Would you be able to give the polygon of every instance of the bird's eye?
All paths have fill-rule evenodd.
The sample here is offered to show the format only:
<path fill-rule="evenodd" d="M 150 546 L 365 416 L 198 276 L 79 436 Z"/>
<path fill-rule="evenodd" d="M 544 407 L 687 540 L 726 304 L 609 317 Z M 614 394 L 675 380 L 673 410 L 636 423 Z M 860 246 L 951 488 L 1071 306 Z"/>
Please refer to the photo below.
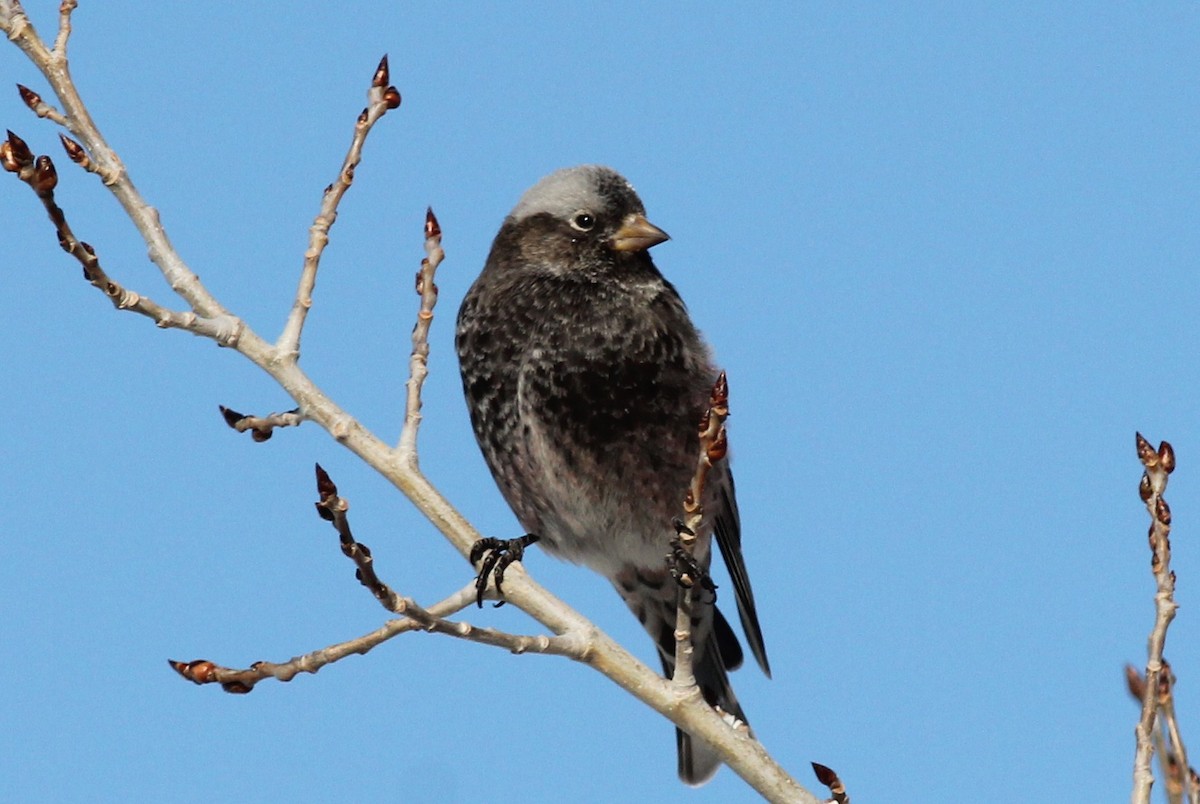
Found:
<path fill-rule="evenodd" d="M 593 215 L 585 211 L 578 211 L 571 219 L 571 225 L 576 229 L 583 232 L 591 231 L 594 227 L 596 222 Z"/>

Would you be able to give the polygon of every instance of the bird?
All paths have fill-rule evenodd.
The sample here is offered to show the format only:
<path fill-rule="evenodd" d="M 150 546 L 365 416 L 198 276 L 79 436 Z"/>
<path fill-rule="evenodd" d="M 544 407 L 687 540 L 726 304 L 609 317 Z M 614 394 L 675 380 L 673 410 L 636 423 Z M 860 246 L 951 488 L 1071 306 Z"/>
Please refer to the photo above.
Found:
<path fill-rule="evenodd" d="M 552 172 L 526 191 L 498 230 L 484 268 L 467 293 L 458 312 L 455 339 L 464 393 L 474 432 L 490 472 L 520 523 L 550 554 L 588 568 L 607 578 L 653 639 L 666 677 L 671 677 L 674 665 L 677 584 L 666 561 L 673 529 L 697 463 L 700 421 L 718 373 L 711 353 L 674 286 L 657 269 L 648 251 L 670 237 L 647 219 L 644 205 L 629 181 L 608 166 L 584 165 Z M 714 535 L 732 580 L 737 609 L 750 652 L 768 678 L 770 669 L 743 553 L 733 478 L 725 458 L 710 470 L 693 557 L 705 572 L 710 565 Z M 725 714 L 747 723 L 726 673 L 742 665 L 743 651 L 731 626 L 712 601 L 700 596 L 693 606 L 693 671 L 705 700 Z M 710 745 L 676 729 L 678 775 L 688 785 L 701 785 L 714 775 L 721 762 Z"/>

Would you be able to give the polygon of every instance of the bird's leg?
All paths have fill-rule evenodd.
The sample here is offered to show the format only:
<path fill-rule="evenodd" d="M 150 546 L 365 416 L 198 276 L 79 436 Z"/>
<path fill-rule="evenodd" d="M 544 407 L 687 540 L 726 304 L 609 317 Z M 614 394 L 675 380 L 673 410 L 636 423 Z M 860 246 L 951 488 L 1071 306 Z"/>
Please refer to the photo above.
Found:
<path fill-rule="evenodd" d="M 476 579 L 477 604 L 481 609 L 484 596 L 488 586 L 489 578 L 494 578 L 495 589 L 499 598 L 494 607 L 500 607 L 505 603 L 502 587 L 505 569 L 514 562 L 521 561 L 526 547 L 538 541 L 540 537 L 533 534 L 526 535 L 512 539 L 482 538 L 473 545 L 469 557 L 470 562 L 475 565 L 482 557 L 483 561 Z"/>
<path fill-rule="evenodd" d="M 671 574 L 680 587 L 691 588 L 698 586 L 711 595 L 710 603 L 716 600 L 716 586 L 708 572 L 695 557 L 689 546 L 685 545 L 684 537 L 694 537 L 695 533 L 679 519 L 674 519 L 673 523 L 677 536 L 670 540 L 671 553 L 666 557 L 666 563 Z"/>

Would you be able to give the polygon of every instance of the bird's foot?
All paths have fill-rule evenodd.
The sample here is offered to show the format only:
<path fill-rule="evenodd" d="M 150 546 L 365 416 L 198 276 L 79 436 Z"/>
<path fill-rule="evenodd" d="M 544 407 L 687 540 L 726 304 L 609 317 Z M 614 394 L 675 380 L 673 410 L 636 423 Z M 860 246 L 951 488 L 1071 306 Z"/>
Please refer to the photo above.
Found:
<path fill-rule="evenodd" d="M 715 602 L 716 596 L 716 586 L 708 572 L 695 557 L 689 546 L 685 546 L 682 536 L 696 536 L 682 521 L 676 519 L 673 523 L 678 535 L 670 541 L 671 552 L 666 558 L 667 567 L 678 585 L 684 588 L 693 588 L 698 587 L 709 593 Z"/>
<path fill-rule="evenodd" d="M 511 539 L 481 538 L 472 547 L 469 558 L 473 565 L 483 559 L 476 581 L 477 605 L 480 609 L 488 586 L 489 578 L 493 578 L 498 600 L 494 605 L 499 607 L 505 604 L 502 587 L 505 569 L 514 562 L 521 561 L 526 547 L 538 541 L 540 537 L 533 534 L 527 534 L 521 537 Z"/>

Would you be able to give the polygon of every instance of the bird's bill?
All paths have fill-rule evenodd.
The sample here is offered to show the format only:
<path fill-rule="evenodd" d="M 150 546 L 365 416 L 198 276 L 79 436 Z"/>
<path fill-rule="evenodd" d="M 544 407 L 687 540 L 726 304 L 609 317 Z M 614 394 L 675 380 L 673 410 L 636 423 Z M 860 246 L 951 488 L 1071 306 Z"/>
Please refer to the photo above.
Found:
<path fill-rule="evenodd" d="M 613 249 L 619 251 L 641 251 L 652 247 L 669 239 L 669 235 L 664 231 L 650 222 L 642 214 L 632 214 L 624 219 L 621 226 L 615 233 L 609 242 Z"/>

